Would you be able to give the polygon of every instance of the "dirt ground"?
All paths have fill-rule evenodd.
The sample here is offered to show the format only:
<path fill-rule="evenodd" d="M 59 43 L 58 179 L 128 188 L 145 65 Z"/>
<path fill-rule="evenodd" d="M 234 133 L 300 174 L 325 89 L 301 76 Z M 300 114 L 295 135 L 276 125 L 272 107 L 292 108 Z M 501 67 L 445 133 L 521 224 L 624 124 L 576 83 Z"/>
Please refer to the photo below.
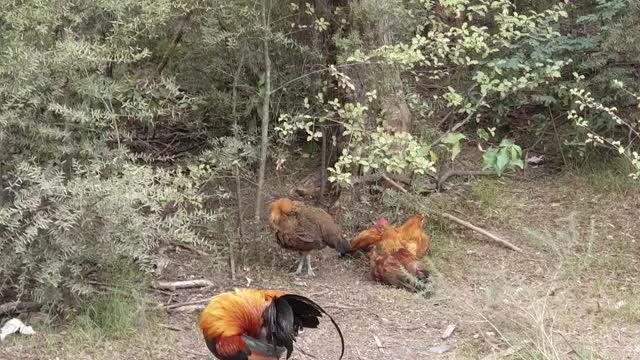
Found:
<path fill-rule="evenodd" d="M 214 288 L 181 291 L 174 295 L 154 293 L 155 302 L 174 303 L 198 300 L 235 287 L 284 289 L 311 297 L 333 315 L 344 333 L 346 360 L 381 359 L 640 359 L 640 263 L 640 190 L 636 187 L 597 176 L 585 177 L 554 175 L 526 181 L 485 179 L 465 184 L 447 193 L 428 198 L 433 204 L 504 237 L 524 249 L 523 254 L 506 249 L 469 230 L 443 220 L 433 220 L 426 226 L 432 240 L 432 252 L 426 261 L 433 270 L 434 293 L 425 297 L 373 283 L 362 260 L 339 258 L 335 251 L 326 249 L 313 255 L 316 278 L 297 278 L 288 273 L 294 265 L 294 257 L 281 251 L 266 253 L 261 266 L 239 263 L 236 281 L 229 280 L 228 273 L 185 250 L 177 249 L 163 278 L 174 280 L 205 277 L 215 282 Z M 198 311 L 165 314 L 160 320 L 161 328 L 143 335 L 144 340 L 134 346 L 125 340 L 85 344 L 81 350 L 62 340 L 40 333 L 32 340 L 12 340 L 0 346 L 0 359 L 107 359 L 212 359 L 195 325 Z M 295 351 L 292 359 L 337 359 L 339 352 L 338 337 L 327 320 L 318 330 L 308 329 L 298 339 L 297 346 L 305 352 Z M 453 333 L 444 340 L 442 334 L 450 326 L 455 326 Z"/>

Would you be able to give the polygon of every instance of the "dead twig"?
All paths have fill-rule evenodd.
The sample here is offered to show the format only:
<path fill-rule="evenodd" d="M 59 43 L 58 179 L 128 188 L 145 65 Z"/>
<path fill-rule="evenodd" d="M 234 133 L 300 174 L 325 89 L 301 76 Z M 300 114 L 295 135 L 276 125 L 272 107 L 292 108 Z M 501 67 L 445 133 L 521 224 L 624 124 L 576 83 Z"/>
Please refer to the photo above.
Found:
<path fill-rule="evenodd" d="M 169 312 L 192 312 L 201 311 L 205 309 L 206 305 L 204 304 L 200 304 L 198 305 L 187 305 L 182 307 L 170 309 L 166 310 Z"/>
<path fill-rule="evenodd" d="M 158 325 L 163 328 L 174 331 L 179 332 L 185 331 L 184 329 L 170 325 L 165 324 L 161 323 L 158 324 Z"/>
<path fill-rule="evenodd" d="M 381 341 L 378 336 L 374 334 L 373 337 L 377 347 L 378 347 L 378 350 L 382 353 L 384 353 L 384 346 L 383 346 Z"/>
<path fill-rule="evenodd" d="M 492 240 L 505 246 L 515 251 L 523 253 L 522 249 L 503 239 L 491 233 L 468 222 L 458 218 L 450 214 L 446 213 L 441 213 L 440 215 L 445 218 L 449 219 L 463 226 L 473 230 L 484 235 Z"/>
<path fill-rule="evenodd" d="M 15 301 L 7 303 L 3 304 L 0 304 L 0 315 L 2 315 L 16 312 L 27 311 L 32 312 L 30 311 L 35 311 L 40 309 L 41 305 L 33 302 L 25 302 Z"/>
<path fill-rule="evenodd" d="M 209 303 L 211 299 L 207 299 L 203 299 L 186 302 L 179 303 L 175 304 L 167 305 L 158 304 L 157 308 L 167 310 L 167 311 L 176 309 L 188 306 L 199 305 L 201 305 Z"/>
<path fill-rule="evenodd" d="M 444 133 L 439 137 L 438 137 L 434 143 L 432 143 L 431 148 L 435 147 L 437 145 L 448 135 L 456 131 L 460 128 L 468 123 L 481 105 L 483 104 L 483 101 L 486 95 L 482 95 L 482 96 L 478 101 L 473 111 L 469 113 L 467 117 L 461 121 L 455 124 L 451 129 Z"/>
<path fill-rule="evenodd" d="M 201 256 L 211 256 L 208 253 L 194 247 L 188 244 L 181 243 L 176 241 L 171 241 L 170 244 L 176 247 L 178 247 L 192 252 Z"/>
<path fill-rule="evenodd" d="M 204 287 L 213 286 L 213 283 L 211 281 L 204 279 L 198 279 L 194 280 L 178 281 L 173 282 L 159 281 L 152 283 L 152 287 L 156 289 L 176 291 L 178 289 L 184 289 Z"/>
<path fill-rule="evenodd" d="M 404 193 L 408 193 L 408 190 L 407 190 L 398 183 L 396 182 L 385 174 L 382 174 L 381 177 L 384 180 L 395 188 Z"/>

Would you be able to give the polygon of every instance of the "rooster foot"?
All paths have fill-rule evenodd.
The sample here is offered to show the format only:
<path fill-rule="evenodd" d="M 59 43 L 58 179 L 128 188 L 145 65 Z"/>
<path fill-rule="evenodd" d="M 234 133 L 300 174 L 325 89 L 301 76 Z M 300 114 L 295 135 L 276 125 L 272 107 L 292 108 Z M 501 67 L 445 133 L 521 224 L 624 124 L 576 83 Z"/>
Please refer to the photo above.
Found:
<path fill-rule="evenodd" d="M 301 275 L 306 261 L 306 257 L 303 255 L 301 255 L 298 261 L 298 266 L 296 271 L 291 273 L 293 275 L 297 276 Z"/>
<path fill-rule="evenodd" d="M 311 262 L 310 255 L 302 255 L 300 258 L 297 270 L 292 274 L 298 276 L 305 274 L 304 275 L 308 277 L 312 277 L 315 276 L 315 272 L 314 274 L 313 269 L 311 266 Z M 302 272 L 304 268 L 306 271 Z"/>
<path fill-rule="evenodd" d="M 305 257 L 306 261 L 305 260 L 307 267 L 306 276 L 309 277 L 314 277 L 315 275 L 315 274 L 311 265 L 311 259 L 310 255 L 308 255 Z"/>

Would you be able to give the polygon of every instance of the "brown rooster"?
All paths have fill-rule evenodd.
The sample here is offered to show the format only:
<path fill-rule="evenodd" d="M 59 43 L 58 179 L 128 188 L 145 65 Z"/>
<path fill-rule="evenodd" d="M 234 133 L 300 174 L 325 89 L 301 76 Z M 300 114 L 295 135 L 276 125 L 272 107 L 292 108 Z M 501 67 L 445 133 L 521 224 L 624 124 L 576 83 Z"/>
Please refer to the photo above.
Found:
<path fill-rule="evenodd" d="M 360 251 L 367 253 L 371 250 L 372 246 L 374 246 L 382 240 L 383 226 L 388 224 L 386 219 L 382 218 L 376 222 L 373 226 L 362 231 L 349 241 L 344 239 L 340 242 L 339 251 L 341 255 L 350 254 Z"/>
<path fill-rule="evenodd" d="M 306 273 L 309 277 L 314 275 L 310 260 L 310 252 L 328 246 L 338 250 L 342 239 L 340 230 L 333 218 L 324 210 L 316 207 L 308 206 L 301 202 L 291 200 L 287 198 L 280 198 L 271 203 L 269 211 L 269 225 L 279 245 L 288 250 L 300 252 L 300 259 L 296 274 L 301 274 L 306 263 Z"/>
<path fill-rule="evenodd" d="M 416 215 L 411 217 L 407 220 L 397 229 L 400 234 L 400 240 L 404 248 L 405 248 L 415 256 L 418 258 L 424 257 L 429 251 L 429 238 L 423 230 L 423 227 L 425 219 L 425 215 Z"/>

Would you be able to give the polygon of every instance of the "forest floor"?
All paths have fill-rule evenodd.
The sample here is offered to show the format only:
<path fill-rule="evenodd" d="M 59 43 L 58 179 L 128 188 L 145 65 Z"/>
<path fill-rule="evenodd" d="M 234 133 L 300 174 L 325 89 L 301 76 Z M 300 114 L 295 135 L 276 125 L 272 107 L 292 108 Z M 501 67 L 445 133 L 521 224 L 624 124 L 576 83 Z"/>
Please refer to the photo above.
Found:
<path fill-rule="evenodd" d="M 174 303 L 202 299 L 234 287 L 249 287 L 284 289 L 312 297 L 335 317 L 345 336 L 347 360 L 382 359 L 640 359 L 640 190 L 622 177 L 608 174 L 574 175 L 544 175 L 536 179 L 478 179 L 460 185 L 448 192 L 431 196 L 427 201 L 506 238 L 525 250 L 519 253 L 504 248 L 469 230 L 436 219 L 426 226 L 432 240 L 432 251 L 426 262 L 433 268 L 434 293 L 426 297 L 372 283 L 363 260 L 339 258 L 335 251 L 326 249 L 313 255 L 316 278 L 297 278 L 289 274 L 295 258 L 278 249 L 264 253 L 259 266 L 239 259 L 236 281 L 229 280 L 228 270 L 185 250 L 176 249 L 162 278 L 175 280 L 205 277 L 215 282 L 214 288 L 179 291 L 177 296 L 154 293 L 154 302 Z M 137 324 L 138 332 L 116 339 L 73 331 L 51 333 L 36 327 L 37 335 L 26 340 L 17 335 L 0 345 L 0 359 L 212 359 L 196 327 L 197 311 L 184 313 L 149 315 L 147 324 Z M 294 352 L 292 359 L 337 359 L 339 353 L 338 338 L 330 324 L 323 324 L 319 330 L 306 330 L 296 343 L 304 352 Z M 455 326 L 454 332 L 445 340 L 441 336 L 449 325 Z M 271 241 L 266 235 L 254 241 Z"/>

